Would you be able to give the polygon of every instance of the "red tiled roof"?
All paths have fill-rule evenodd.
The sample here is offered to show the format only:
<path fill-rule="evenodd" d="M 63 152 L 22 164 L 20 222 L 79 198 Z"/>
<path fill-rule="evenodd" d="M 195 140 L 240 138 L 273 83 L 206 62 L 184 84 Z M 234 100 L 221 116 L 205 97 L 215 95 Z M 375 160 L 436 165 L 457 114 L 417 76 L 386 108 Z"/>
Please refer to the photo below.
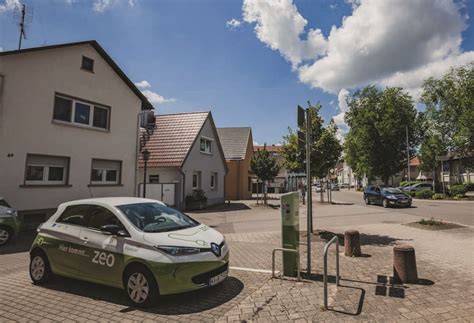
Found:
<path fill-rule="evenodd" d="M 419 166 L 420 164 L 420 159 L 419 161 L 418 157 L 414 157 L 410 160 L 409 165 L 412 166 Z"/>
<path fill-rule="evenodd" d="M 267 145 L 266 148 L 267 151 L 272 152 L 279 152 L 281 148 L 281 145 Z M 255 145 L 254 148 L 254 150 L 255 152 L 259 150 L 264 150 L 264 146 L 259 146 Z"/>
<path fill-rule="evenodd" d="M 154 132 L 151 136 L 145 147 L 151 152 L 147 167 L 181 167 L 186 157 L 210 112 L 194 112 L 192 113 L 183 113 L 163 115 L 156 115 L 155 128 Z M 140 167 L 143 167 L 143 161 L 140 155 Z"/>

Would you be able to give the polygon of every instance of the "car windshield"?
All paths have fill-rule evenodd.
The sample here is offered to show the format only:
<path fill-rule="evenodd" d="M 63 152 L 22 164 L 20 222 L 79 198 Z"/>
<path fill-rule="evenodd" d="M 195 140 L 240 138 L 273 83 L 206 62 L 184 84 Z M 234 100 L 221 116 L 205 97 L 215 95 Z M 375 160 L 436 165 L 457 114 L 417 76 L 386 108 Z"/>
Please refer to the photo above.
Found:
<path fill-rule="evenodd" d="M 197 226 L 199 223 L 182 213 L 176 210 L 157 203 L 139 203 L 135 204 L 130 204 L 117 206 L 134 226 L 145 232 L 162 232 L 178 230 Z"/>
<path fill-rule="evenodd" d="M 398 193 L 402 193 L 402 191 L 400 189 L 396 188 L 383 188 L 384 193 L 392 193 L 390 194 Z"/>

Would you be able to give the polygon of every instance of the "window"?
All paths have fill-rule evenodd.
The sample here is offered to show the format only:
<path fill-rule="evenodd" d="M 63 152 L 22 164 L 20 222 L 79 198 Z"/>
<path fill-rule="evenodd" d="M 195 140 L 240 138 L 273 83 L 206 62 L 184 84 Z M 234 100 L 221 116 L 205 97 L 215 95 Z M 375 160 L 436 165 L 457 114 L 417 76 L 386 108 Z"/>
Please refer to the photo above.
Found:
<path fill-rule="evenodd" d="M 211 173 L 211 179 L 210 188 L 213 189 L 217 189 L 217 184 L 218 174 L 216 173 Z"/>
<path fill-rule="evenodd" d="M 65 157 L 41 155 L 28 154 L 26 162 L 25 179 L 25 185 L 66 185 L 67 181 L 69 164 L 69 158 Z"/>
<path fill-rule="evenodd" d="M 90 209 L 91 205 L 74 205 L 72 206 L 68 206 L 61 215 L 56 222 L 71 224 L 76 225 L 85 226 L 87 217 L 90 211 Z"/>
<path fill-rule="evenodd" d="M 193 189 L 197 189 L 201 188 L 201 172 L 199 171 L 195 171 L 194 173 L 193 171 L 192 183 L 192 187 Z"/>
<path fill-rule="evenodd" d="M 159 183 L 159 175 L 149 175 L 149 183 L 154 183 L 152 184 Z"/>
<path fill-rule="evenodd" d="M 110 108 L 70 98 L 64 96 L 56 95 L 55 100 L 53 114 L 53 120 L 71 123 L 77 125 L 108 130 L 109 128 Z"/>
<path fill-rule="evenodd" d="M 92 159 L 91 178 L 91 185 L 117 185 L 121 183 L 121 161 L 106 160 L 98 159 Z"/>
<path fill-rule="evenodd" d="M 209 139 L 201 137 L 200 140 L 200 151 L 204 153 L 211 154 L 212 152 L 212 141 Z"/>
<path fill-rule="evenodd" d="M 83 55 L 82 60 L 81 68 L 88 71 L 93 72 L 94 64 L 94 60 L 90 58 L 84 56 Z"/>
<path fill-rule="evenodd" d="M 91 205 L 89 220 L 87 226 L 91 228 L 99 230 L 102 226 L 111 224 L 113 225 L 117 225 L 123 228 L 123 225 L 113 213 L 107 209 L 103 207 L 95 205 Z"/>

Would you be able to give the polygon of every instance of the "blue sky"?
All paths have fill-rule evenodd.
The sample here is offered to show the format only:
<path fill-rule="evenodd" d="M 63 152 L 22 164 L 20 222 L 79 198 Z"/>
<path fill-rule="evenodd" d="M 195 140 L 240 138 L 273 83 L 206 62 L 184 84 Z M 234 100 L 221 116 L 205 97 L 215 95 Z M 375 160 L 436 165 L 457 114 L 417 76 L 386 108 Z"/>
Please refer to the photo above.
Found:
<path fill-rule="evenodd" d="M 93 39 L 98 41 L 134 82 L 147 81 L 151 86 L 142 89 L 161 95 L 155 106 L 158 113 L 211 110 L 218 127 L 237 126 L 252 126 L 255 142 L 279 143 L 289 127 L 296 127 L 296 104 L 306 105 L 307 100 L 323 103 L 322 115 L 328 121 L 335 116 L 344 131 L 343 114 L 347 108 L 342 99 L 359 87 L 369 84 L 409 87 L 409 92 L 418 97 L 420 84 L 419 75 L 439 76 L 450 66 L 456 66 L 471 60 L 474 48 L 474 33 L 468 17 L 474 15 L 473 4 L 467 1 L 457 1 L 451 6 L 446 5 L 450 0 L 419 0 L 419 6 L 397 5 L 398 14 L 386 3 L 384 7 L 369 0 L 346 1 L 340 0 L 300 1 L 282 0 L 265 3 L 253 0 L 165 0 L 93 0 L 89 1 L 69 0 L 39 1 L 25 0 L 26 6 L 34 11 L 22 48 Z M 0 47 L 4 50 L 16 49 L 18 41 L 18 29 L 13 20 L 16 0 L 0 0 Z M 417 36 L 409 37 L 398 32 L 397 23 L 404 27 L 413 21 L 414 26 L 406 26 Z M 397 46 L 387 55 L 384 49 L 390 49 L 394 42 Z M 418 47 L 422 48 L 405 57 L 405 53 Z M 225 24 L 235 18 L 234 28 Z"/>

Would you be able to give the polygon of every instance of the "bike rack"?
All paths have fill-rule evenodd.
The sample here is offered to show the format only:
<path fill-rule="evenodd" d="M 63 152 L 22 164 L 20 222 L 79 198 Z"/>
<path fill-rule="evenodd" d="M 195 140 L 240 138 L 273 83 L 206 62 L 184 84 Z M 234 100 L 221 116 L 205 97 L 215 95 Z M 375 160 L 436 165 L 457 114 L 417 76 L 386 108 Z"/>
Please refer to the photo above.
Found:
<path fill-rule="evenodd" d="M 330 246 L 335 242 L 336 242 L 336 286 L 339 286 L 339 239 L 337 235 L 336 235 L 325 245 L 324 250 L 324 274 L 323 278 L 324 286 L 324 308 L 327 309 L 328 307 L 328 301 L 327 282 L 328 278 L 327 277 L 327 254 Z"/>
<path fill-rule="evenodd" d="M 289 252 L 296 253 L 297 257 L 297 280 L 300 281 L 301 281 L 300 270 L 300 255 L 298 250 L 285 248 L 274 248 L 272 252 L 272 278 L 276 278 L 275 273 L 275 257 L 276 251 Z"/>

